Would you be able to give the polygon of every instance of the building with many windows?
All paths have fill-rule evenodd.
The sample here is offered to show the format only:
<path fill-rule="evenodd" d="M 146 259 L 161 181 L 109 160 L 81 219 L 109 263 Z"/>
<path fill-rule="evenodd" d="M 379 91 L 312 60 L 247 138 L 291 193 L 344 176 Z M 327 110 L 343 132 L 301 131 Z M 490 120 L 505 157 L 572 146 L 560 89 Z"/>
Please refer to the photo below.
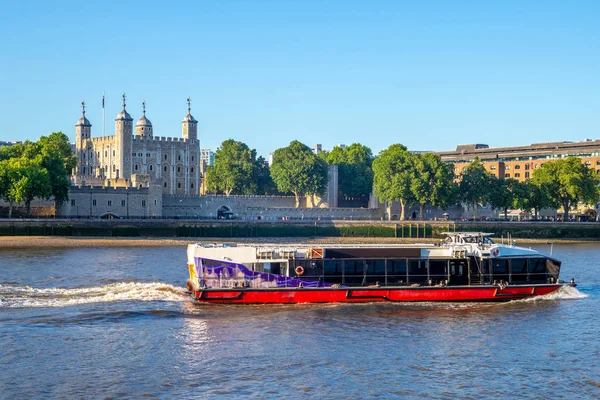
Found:
<path fill-rule="evenodd" d="M 492 148 L 485 144 L 479 144 L 459 145 L 455 151 L 437 152 L 443 161 L 454 163 L 455 176 L 459 176 L 463 169 L 477 157 L 481 160 L 487 171 L 499 178 L 513 178 L 523 182 L 532 177 L 535 170 L 539 168 L 546 162 L 571 156 L 579 157 L 583 163 L 600 174 L 600 140 L 587 140 L 580 142 L 560 142 L 538 143 L 527 146 Z"/>

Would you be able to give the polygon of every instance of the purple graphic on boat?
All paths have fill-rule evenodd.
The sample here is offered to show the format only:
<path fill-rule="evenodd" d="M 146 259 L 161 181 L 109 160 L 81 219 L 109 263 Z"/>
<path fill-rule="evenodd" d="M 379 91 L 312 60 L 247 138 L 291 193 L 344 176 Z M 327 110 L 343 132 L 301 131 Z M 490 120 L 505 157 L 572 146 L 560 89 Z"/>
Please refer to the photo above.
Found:
<path fill-rule="evenodd" d="M 200 282 L 200 287 L 211 288 L 266 288 L 289 287 L 330 287 L 331 284 L 313 280 L 308 280 L 263 272 L 252 271 L 245 266 L 241 264 L 218 260 L 212 260 L 195 258 L 196 272 Z"/>

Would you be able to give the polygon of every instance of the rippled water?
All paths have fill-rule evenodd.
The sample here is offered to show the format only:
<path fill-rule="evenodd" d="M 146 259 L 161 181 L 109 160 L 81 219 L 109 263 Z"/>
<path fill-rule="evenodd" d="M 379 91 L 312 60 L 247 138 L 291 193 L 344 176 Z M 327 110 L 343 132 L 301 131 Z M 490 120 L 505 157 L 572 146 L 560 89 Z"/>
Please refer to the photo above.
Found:
<path fill-rule="evenodd" d="M 563 260 L 562 279 L 575 278 L 579 286 L 544 298 L 499 304 L 392 304 L 252 306 L 202 305 L 191 302 L 183 288 L 187 272 L 184 247 L 130 248 L 100 248 L 16 250 L 0 249 L 0 398 L 212 398 L 216 397 L 311 398 L 421 397 L 426 398 L 600 398 L 600 259 L 600 244 L 554 245 L 554 255 Z M 550 246 L 536 246 L 547 252 Z"/>

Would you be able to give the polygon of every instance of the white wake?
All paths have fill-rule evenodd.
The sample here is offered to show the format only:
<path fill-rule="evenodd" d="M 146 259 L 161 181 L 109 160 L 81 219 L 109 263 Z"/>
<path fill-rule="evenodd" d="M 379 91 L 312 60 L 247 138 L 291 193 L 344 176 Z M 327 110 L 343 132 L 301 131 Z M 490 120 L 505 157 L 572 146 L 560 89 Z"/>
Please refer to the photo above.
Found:
<path fill-rule="evenodd" d="M 6 285 L 0 285 L 0 308 L 29 307 L 62 307 L 93 303 L 128 301 L 156 301 L 179 302 L 189 301 L 189 297 L 185 288 L 158 282 L 154 283 L 137 283 L 117 283 L 100 286 L 85 287 L 68 289 L 64 288 L 38 288 L 26 286 Z"/>
<path fill-rule="evenodd" d="M 552 300 L 570 300 L 583 299 L 589 297 L 588 295 L 581 292 L 575 287 L 569 286 L 563 286 L 558 290 L 553 292 L 545 295 L 539 296 L 534 297 L 516 301 L 523 302 L 545 301 Z"/>

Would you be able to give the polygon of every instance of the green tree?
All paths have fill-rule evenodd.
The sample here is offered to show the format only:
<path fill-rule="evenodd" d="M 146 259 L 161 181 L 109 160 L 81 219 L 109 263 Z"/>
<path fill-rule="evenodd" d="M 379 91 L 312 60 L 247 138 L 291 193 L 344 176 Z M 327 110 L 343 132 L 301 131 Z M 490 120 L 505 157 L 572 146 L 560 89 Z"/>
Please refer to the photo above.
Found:
<path fill-rule="evenodd" d="M 270 173 L 270 169 L 264 158 L 261 155 L 256 161 L 256 166 L 254 171 L 254 175 L 253 179 L 257 186 L 257 190 L 256 194 L 265 195 L 273 195 L 277 193 L 277 188 L 272 178 Z"/>
<path fill-rule="evenodd" d="M 411 189 L 411 183 L 414 172 L 413 158 L 405 146 L 398 144 L 393 144 L 386 149 L 380 152 L 379 156 L 373 161 L 374 182 L 373 185 L 375 193 L 379 200 L 388 202 L 387 212 L 390 219 L 391 217 L 391 202 L 396 201 L 400 202 L 401 210 L 400 220 L 405 220 L 405 208 L 408 203 L 413 200 L 413 195 Z"/>
<path fill-rule="evenodd" d="M 316 156 L 309 147 L 297 141 L 292 141 L 289 146 L 277 149 L 273 154 L 273 162 L 270 169 L 272 178 L 280 192 L 290 192 L 294 194 L 295 198 L 296 207 L 299 207 L 300 195 L 309 195 L 314 206 L 314 195 L 322 193 L 326 186 L 327 180 L 327 165 L 324 160 Z"/>
<path fill-rule="evenodd" d="M 257 185 L 253 178 L 257 167 L 256 160 L 256 151 L 250 148 L 244 143 L 230 139 L 223 142 L 216 151 L 214 165 L 207 168 L 206 177 L 207 189 L 212 192 L 222 192 L 228 196 L 232 193 L 243 194 L 254 194 L 257 190 Z"/>
<path fill-rule="evenodd" d="M 520 182 L 515 179 L 501 179 L 491 175 L 489 194 L 489 201 L 493 208 L 502 210 L 504 214 L 504 219 L 507 220 L 507 212 L 509 208 L 516 208 L 518 203 L 518 198 L 522 193 L 522 186 Z"/>
<path fill-rule="evenodd" d="M 34 159 L 22 158 L 13 158 L 8 161 L 8 173 L 9 187 L 7 193 L 7 198 L 9 202 L 13 202 L 26 205 L 27 215 L 30 216 L 31 202 L 34 198 L 47 198 L 51 196 L 52 188 L 48 172 L 42 165 L 42 160 L 39 156 Z"/>
<path fill-rule="evenodd" d="M 544 187 L 538 185 L 535 181 L 531 179 L 521 183 L 521 190 L 517 196 L 516 203 L 518 208 L 530 212 L 533 210 L 535 218 L 537 221 L 539 212 L 543 208 L 548 208 L 553 206 L 553 202 L 549 197 Z"/>
<path fill-rule="evenodd" d="M 348 197 L 354 198 L 363 196 L 368 197 L 372 190 L 373 186 L 373 171 L 372 169 L 373 157 L 371 149 L 359 143 L 355 143 L 344 148 L 337 146 L 330 152 L 323 151 L 318 155 L 329 164 L 338 166 L 339 188 L 339 196 Z"/>
<path fill-rule="evenodd" d="M 459 191 L 460 199 L 468 205 L 473 207 L 475 219 L 477 216 L 477 208 L 479 204 L 484 204 L 489 201 L 489 197 L 491 178 L 492 175 L 488 173 L 477 156 L 474 161 L 469 164 L 462 172 L 459 187 Z"/>
<path fill-rule="evenodd" d="M 59 205 L 68 200 L 68 194 L 70 183 L 68 176 L 75 167 L 77 162 L 76 156 L 73 153 L 68 137 L 61 132 L 54 132 L 47 137 L 42 135 L 38 143 L 37 150 L 41 157 L 41 166 L 47 170 L 51 187 L 51 196 L 54 196 L 55 205 Z"/>
<path fill-rule="evenodd" d="M 598 202 L 600 196 L 599 189 L 599 179 L 593 170 L 582 164 L 580 159 L 573 157 L 544 163 L 541 168 L 534 171 L 533 178 L 533 182 L 545 191 L 554 206 L 562 206 L 564 212 L 563 217 L 564 222 L 568 220 L 568 214 L 571 208 L 576 206 L 581 202 L 588 204 L 593 204 Z"/>
<path fill-rule="evenodd" d="M 443 162 L 440 156 L 432 153 L 427 153 L 423 154 L 412 154 L 414 167 L 413 174 L 411 178 L 411 191 L 420 208 L 420 219 L 424 219 L 424 208 L 427 203 L 439 208 L 444 209 L 450 204 L 455 201 L 457 190 L 456 184 L 454 182 L 453 165 Z"/>

